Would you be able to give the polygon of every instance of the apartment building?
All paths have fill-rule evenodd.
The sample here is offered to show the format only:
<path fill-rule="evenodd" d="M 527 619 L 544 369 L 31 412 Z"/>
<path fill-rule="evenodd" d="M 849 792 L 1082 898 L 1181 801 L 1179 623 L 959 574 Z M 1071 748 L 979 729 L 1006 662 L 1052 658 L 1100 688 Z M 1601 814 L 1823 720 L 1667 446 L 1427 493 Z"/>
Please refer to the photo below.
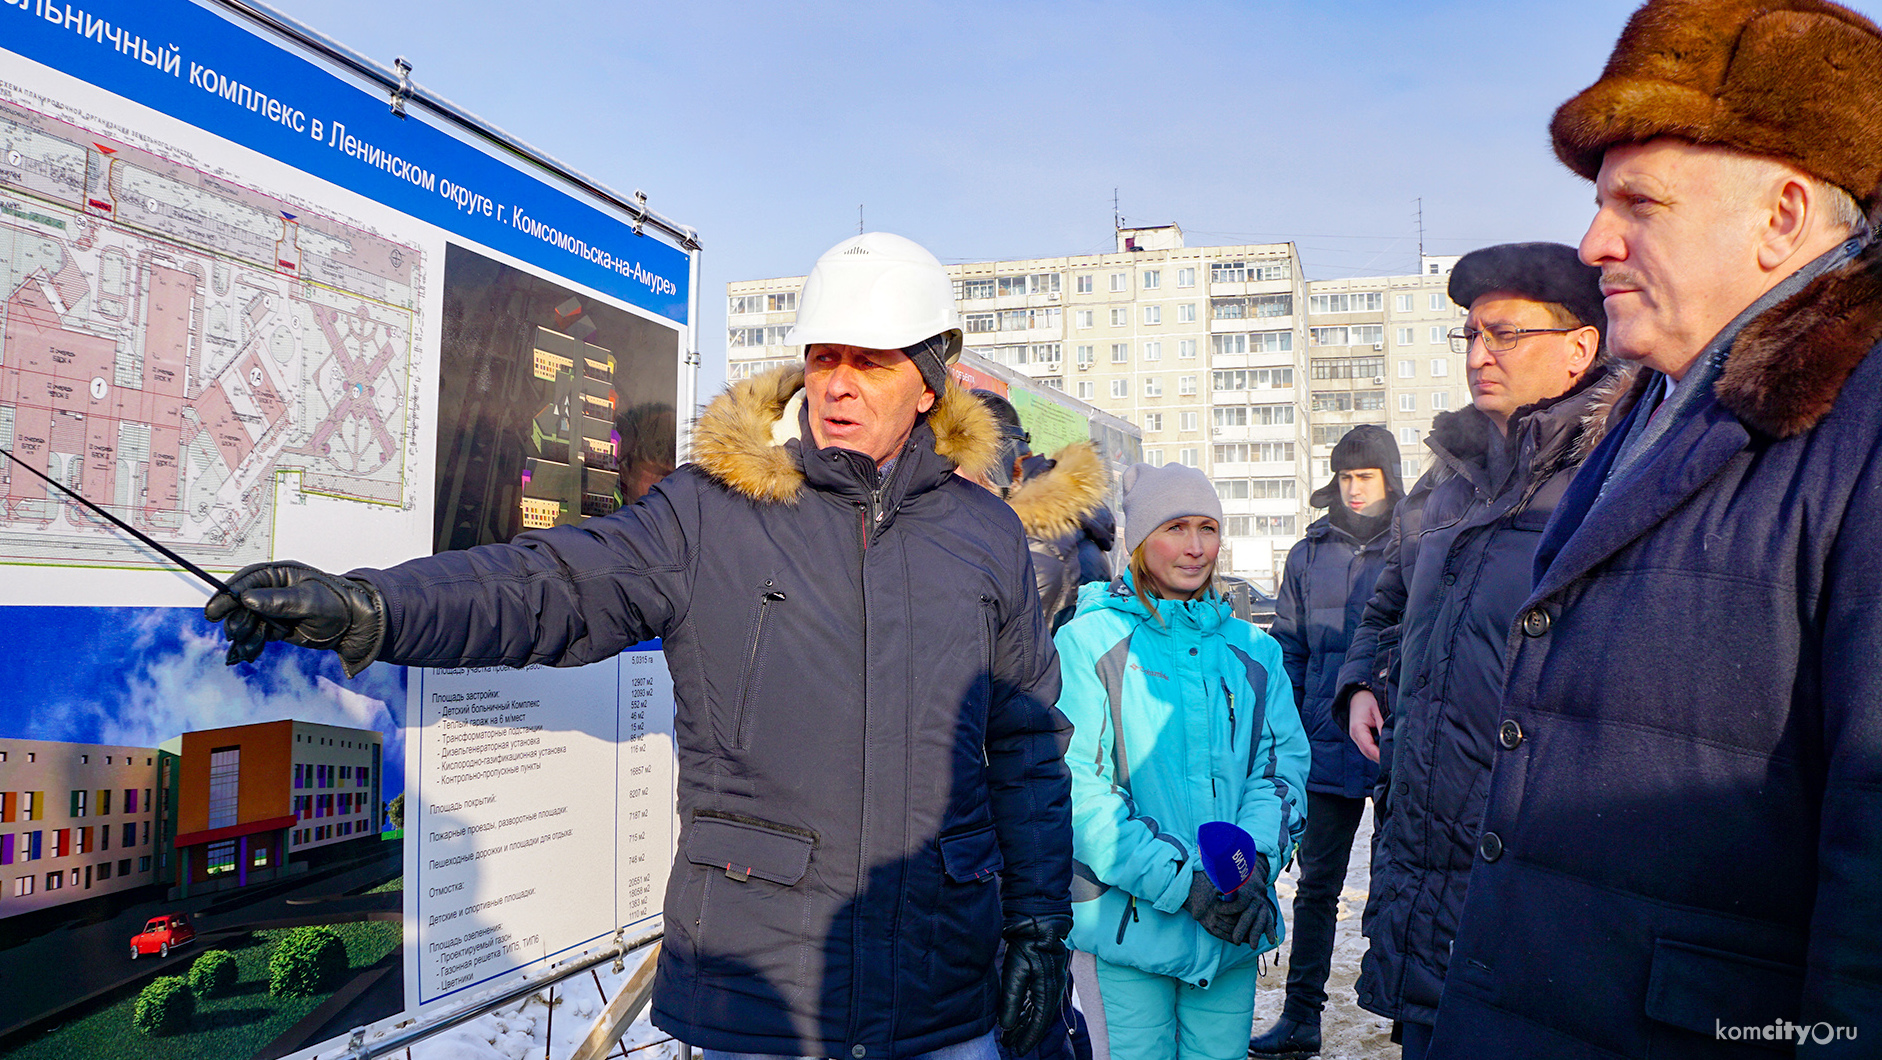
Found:
<path fill-rule="evenodd" d="M 1177 225 L 1119 229 L 1112 253 L 950 265 L 969 350 L 1141 427 L 1144 462 L 1181 462 L 1206 471 L 1224 500 L 1224 569 L 1270 587 L 1288 549 L 1320 511 L 1307 508 L 1307 498 L 1327 477 L 1331 447 L 1354 423 L 1387 425 L 1399 439 L 1408 483 L 1424 462 L 1423 437 L 1433 413 L 1466 400 L 1461 358 L 1451 353 L 1442 333 L 1463 320 L 1443 294 L 1455 257 L 1423 257 L 1418 275 L 1307 282 L 1293 243 L 1190 247 Z M 804 277 L 796 276 L 728 283 L 728 379 L 741 379 L 774 366 L 800 362 L 803 350 L 785 345 Z"/>
<path fill-rule="evenodd" d="M 160 798 L 156 748 L 0 738 L 0 918 L 152 884 L 158 879 L 154 860 L 161 839 L 153 840 L 154 808 Z"/>

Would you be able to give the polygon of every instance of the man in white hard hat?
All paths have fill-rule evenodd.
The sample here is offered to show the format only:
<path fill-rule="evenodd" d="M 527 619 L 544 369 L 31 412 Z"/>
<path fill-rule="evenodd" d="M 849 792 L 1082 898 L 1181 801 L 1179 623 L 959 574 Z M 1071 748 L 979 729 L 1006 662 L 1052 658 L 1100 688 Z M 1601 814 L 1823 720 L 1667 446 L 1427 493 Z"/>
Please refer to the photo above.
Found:
<path fill-rule="evenodd" d="M 1035 1046 L 1056 1015 L 1064 986 L 1070 869 L 1069 778 L 1062 757 L 1069 726 L 1055 708 L 1060 682 L 1016 515 L 997 497 L 953 473 L 958 466 L 983 477 L 999 451 L 999 430 L 978 400 L 947 378 L 963 339 L 947 273 L 930 253 L 904 238 L 875 232 L 843 241 L 821 257 L 807 279 L 790 343 L 806 347 L 806 363 L 731 385 L 706 411 L 694 433 L 694 458 L 630 507 L 580 525 L 525 533 L 515 540 L 335 577 L 298 564 L 260 564 L 237 575 L 206 611 L 229 632 L 232 658 L 254 659 L 270 638 L 339 652 L 352 673 L 374 659 L 424 666 L 596 662 L 648 638 L 661 637 L 676 689 L 681 839 L 664 906 L 666 933 L 652 1005 L 656 1025 L 709 1054 L 992 1060 L 996 1017 L 1017 1052 Z"/>

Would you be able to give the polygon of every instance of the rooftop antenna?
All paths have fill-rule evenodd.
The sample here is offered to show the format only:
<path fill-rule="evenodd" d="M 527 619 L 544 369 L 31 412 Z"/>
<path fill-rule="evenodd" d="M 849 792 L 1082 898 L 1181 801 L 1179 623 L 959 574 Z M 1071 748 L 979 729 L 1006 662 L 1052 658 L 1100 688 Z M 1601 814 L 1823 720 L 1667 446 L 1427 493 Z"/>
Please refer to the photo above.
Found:
<path fill-rule="evenodd" d="M 1422 196 L 1414 200 L 1417 207 L 1418 249 L 1422 270 L 1422 260 L 1425 254 L 1424 245 L 1424 227 L 1422 215 Z"/>
<path fill-rule="evenodd" d="M 859 204 L 858 211 L 858 231 L 859 235 L 864 234 L 864 221 L 863 204 Z"/>
<path fill-rule="evenodd" d="M 1123 226 L 1119 207 L 1118 188 L 1114 187 L 1114 230 L 1121 230 Z"/>

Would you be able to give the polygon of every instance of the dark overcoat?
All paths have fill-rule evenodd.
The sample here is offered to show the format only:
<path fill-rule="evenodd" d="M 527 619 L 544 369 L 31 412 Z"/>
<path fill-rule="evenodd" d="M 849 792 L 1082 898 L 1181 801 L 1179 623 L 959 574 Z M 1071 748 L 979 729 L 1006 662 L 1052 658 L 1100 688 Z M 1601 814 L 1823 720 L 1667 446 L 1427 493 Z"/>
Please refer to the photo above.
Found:
<path fill-rule="evenodd" d="M 666 933 L 653 994 L 653 1023 L 694 1046 L 735 1052 L 893 1059 L 973 1039 L 993 1027 L 1003 918 L 1070 915 L 1069 775 L 1062 757 L 1070 726 L 1055 708 L 1060 682 L 1018 519 L 1001 499 L 953 472 L 955 464 L 992 453 L 996 429 L 978 401 L 951 385 L 881 480 L 866 456 L 811 444 L 800 413 L 801 370 L 785 369 L 731 386 L 695 428 L 696 458 L 631 507 L 579 525 L 521 534 L 513 543 L 440 554 L 382 571 L 353 572 L 384 593 L 389 627 L 382 659 L 416 665 L 577 664 L 610 658 L 632 643 L 660 636 L 674 682 L 680 836 L 664 904 Z"/>
<path fill-rule="evenodd" d="M 1352 634 L 1358 626 L 1384 562 L 1390 527 L 1388 522 L 1367 541 L 1359 541 L 1325 515 L 1311 524 L 1303 538 L 1290 549 L 1277 595 L 1275 617 L 1269 633 L 1282 647 L 1284 666 L 1293 685 L 1301 720 L 1312 744 L 1312 766 L 1307 784 L 1308 790 L 1352 799 L 1369 796 L 1379 766 L 1363 755 L 1329 712 L 1338 689 L 1338 677 Z"/>
<path fill-rule="evenodd" d="M 1389 559 L 1341 677 L 1342 707 L 1356 687 L 1377 685 L 1374 634 L 1398 625 L 1398 690 L 1391 723 L 1390 810 L 1379 826 L 1364 930 L 1370 941 L 1357 987 L 1361 1005 L 1388 1018 L 1434 1022 L 1466 890 L 1492 764 L 1506 630 L 1531 587 L 1533 556 L 1548 518 L 1598 436 L 1626 373 L 1599 366 L 1568 394 L 1515 412 L 1506 438 L 1473 406 L 1439 416 L 1426 440 L 1436 460 L 1400 506 L 1399 552 Z"/>
<path fill-rule="evenodd" d="M 1430 1057 L 1728 1057 L 1790 1052 L 1796 1043 L 1744 1042 L 1742 1028 L 1855 1029 L 1861 1036 L 1799 1053 L 1875 1057 L 1882 1032 L 1882 397 L 1882 253 L 1873 248 L 1808 282 L 1780 285 L 1727 328 L 1701 356 L 1724 362 L 1716 386 L 1681 392 L 1662 441 L 1621 474 L 1609 474 L 1660 380 L 1649 374 L 1621 405 L 1613 428 L 1562 502 L 1537 554 L 1538 583 L 1510 630 L 1510 665 L 1497 731 L 1495 776 Z"/>

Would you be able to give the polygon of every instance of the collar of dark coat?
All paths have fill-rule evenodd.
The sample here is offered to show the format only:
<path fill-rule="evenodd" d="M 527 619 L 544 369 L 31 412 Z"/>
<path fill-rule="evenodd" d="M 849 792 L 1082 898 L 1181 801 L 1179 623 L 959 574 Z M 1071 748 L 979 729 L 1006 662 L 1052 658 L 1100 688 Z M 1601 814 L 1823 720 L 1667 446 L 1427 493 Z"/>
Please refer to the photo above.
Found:
<path fill-rule="evenodd" d="M 1384 547 L 1390 535 L 1391 523 L 1390 512 L 1403 497 L 1397 494 L 1390 494 L 1387 512 L 1378 531 L 1362 541 L 1345 526 L 1341 526 L 1335 521 L 1339 510 L 1332 510 L 1310 523 L 1303 535 L 1306 539 L 1319 540 L 1337 535 L 1345 538 L 1362 552 Z"/>
<path fill-rule="evenodd" d="M 1747 426 L 1781 440 L 1809 430 L 1830 410 L 1854 369 L 1882 339 L 1882 239 L 1875 239 L 1852 259 L 1819 275 L 1796 294 L 1751 320 L 1734 344 L 1713 391 L 1721 404 Z"/>
<path fill-rule="evenodd" d="M 1093 443 L 1086 441 L 1067 445 L 1052 456 L 1052 467 L 1043 473 L 1025 478 L 1008 496 L 1008 502 L 1018 516 L 1029 538 L 1050 541 L 1075 533 L 1083 520 L 1101 507 L 1108 484 L 1108 472 Z"/>
<path fill-rule="evenodd" d="M 1636 373 L 1631 366 L 1610 362 L 1586 373 L 1576 386 L 1560 396 L 1522 407 L 1512 413 L 1508 435 L 1499 434 L 1489 417 L 1471 405 L 1436 417 L 1426 443 L 1439 459 L 1433 471 L 1436 482 L 1460 474 L 1479 486 L 1490 487 L 1490 446 L 1529 446 L 1531 472 L 1584 460 L 1604 436 L 1618 402 L 1627 395 Z"/>
<path fill-rule="evenodd" d="M 693 432 L 693 461 L 703 472 L 729 489 L 755 500 L 790 504 L 797 500 L 806 482 L 799 448 L 815 448 L 803 438 L 795 399 L 803 389 L 803 368 L 793 364 L 730 384 L 703 412 Z M 917 427 L 916 436 L 933 438 L 931 451 L 972 474 L 984 476 L 999 457 L 999 427 L 984 404 L 950 379 L 942 396 Z M 785 444 L 799 440 L 799 447 Z"/>

